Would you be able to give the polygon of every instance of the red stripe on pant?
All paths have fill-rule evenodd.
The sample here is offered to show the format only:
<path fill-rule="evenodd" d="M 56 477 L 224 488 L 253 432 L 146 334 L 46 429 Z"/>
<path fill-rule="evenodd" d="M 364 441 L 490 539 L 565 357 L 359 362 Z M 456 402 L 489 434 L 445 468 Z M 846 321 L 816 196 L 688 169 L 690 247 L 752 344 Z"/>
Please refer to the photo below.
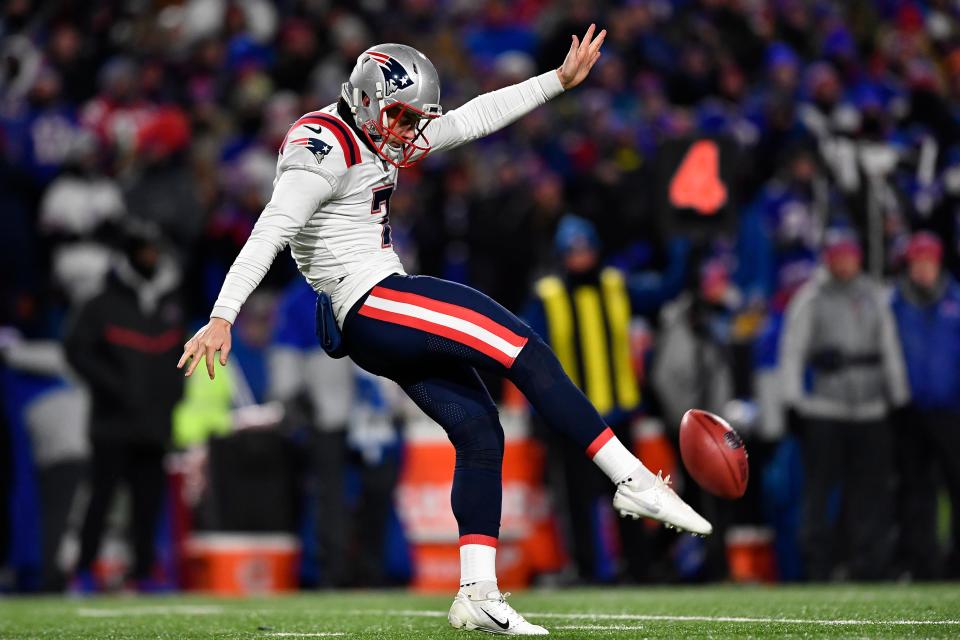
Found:
<path fill-rule="evenodd" d="M 469 544 L 477 544 L 496 548 L 498 545 L 498 539 L 491 536 L 479 534 L 468 534 L 459 537 L 459 545 L 462 546 Z"/>
<path fill-rule="evenodd" d="M 456 317 L 476 325 L 497 336 L 515 347 L 521 347 L 526 344 L 527 338 L 517 334 L 486 316 L 469 308 L 438 300 L 417 294 L 409 293 L 377 286 L 371 292 L 372 296 L 421 307 L 436 312 Z"/>
<path fill-rule="evenodd" d="M 480 352 L 495 360 L 508 369 L 512 366 L 515 359 L 496 348 L 470 335 L 449 327 L 418 318 L 376 308 L 366 304 L 357 312 L 361 315 L 388 322 L 420 330 L 447 338 L 463 344 Z"/>
<path fill-rule="evenodd" d="M 586 452 L 588 457 L 593 458 L 605 444 L 611 440 L 614 436 L 614 434 L 608 426 L 604 431 L 599 434 L 587 448 Z"/>

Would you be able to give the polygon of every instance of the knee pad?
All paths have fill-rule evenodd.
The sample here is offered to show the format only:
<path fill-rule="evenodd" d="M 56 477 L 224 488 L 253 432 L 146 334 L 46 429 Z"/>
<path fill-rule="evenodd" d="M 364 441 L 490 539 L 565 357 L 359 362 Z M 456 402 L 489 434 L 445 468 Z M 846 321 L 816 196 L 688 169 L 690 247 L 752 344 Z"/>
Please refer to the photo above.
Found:
<path fill-rule="evenodd" d="M 560 377 L 565 377 L 562 367 L 553 352 L 538 335 L 532 334 L 516 359 L 508 374 L 509 379 L 522 389 L 531 385 L 537 388 L 544 388 L 553 386 Z"/>
<path fill-rule="evenodd" d="M 473 417 L 447 430 L 448 436 L 456 451 L 456 469 L 477 469 L 495 471 L 499 472 L 502 467 L 502 463 L 504 447 L 504 433 L 496 413 Z"/>

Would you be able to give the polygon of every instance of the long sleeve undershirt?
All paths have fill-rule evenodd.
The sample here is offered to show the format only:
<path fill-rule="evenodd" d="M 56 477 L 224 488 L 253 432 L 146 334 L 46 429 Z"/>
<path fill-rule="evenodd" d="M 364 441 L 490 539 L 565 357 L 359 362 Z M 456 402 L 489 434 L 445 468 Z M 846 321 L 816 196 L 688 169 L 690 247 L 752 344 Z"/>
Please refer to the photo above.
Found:
<path fill-rule="evenodd" d="M 275 186 L 272 198 L 263 211 L 249 237 L 227 274 L 211 316 L 225 319 L 232 324 L 235 320 L 241 306 L 265 276 L 276 256 L 306 223 L 322 203 L 331 197 L 333 188 L 324 176 L 309 171 L 293 169 L 288 169 L 281 174 Z"/>

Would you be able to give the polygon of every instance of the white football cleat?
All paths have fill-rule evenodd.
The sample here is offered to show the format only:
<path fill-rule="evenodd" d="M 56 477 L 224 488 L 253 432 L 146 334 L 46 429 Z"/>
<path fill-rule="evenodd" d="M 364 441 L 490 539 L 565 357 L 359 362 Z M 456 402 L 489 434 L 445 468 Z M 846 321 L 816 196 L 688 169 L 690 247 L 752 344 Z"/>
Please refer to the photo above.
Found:
<path fill-rule="evenodd" d="M 669 486 L 670 477 L 663 479 L 659 472 L 653 486 L 643 490 L 635 487 L 631 478 L 619 483 L 613 501 L 614 509 L 622 516 L 637 519 L 642 516 L 663 522 L 666 527 L 688 532 L 701 536 L 711 535 L 713 529 L 712 525 L 681 499 Z"/>
<path fill-rule="evenodd" d="M 504 635 L 548 635 L 549 633 L 545 628 L 528 622 L 506 602 L 505 598 L 511 594 L 501 594 L 493 582 L 477 584 L 480 589 L 461 588 L 455 598 L 448 614 L 448 620 L 452 627 L 459 629 L 475 630 Z"/>

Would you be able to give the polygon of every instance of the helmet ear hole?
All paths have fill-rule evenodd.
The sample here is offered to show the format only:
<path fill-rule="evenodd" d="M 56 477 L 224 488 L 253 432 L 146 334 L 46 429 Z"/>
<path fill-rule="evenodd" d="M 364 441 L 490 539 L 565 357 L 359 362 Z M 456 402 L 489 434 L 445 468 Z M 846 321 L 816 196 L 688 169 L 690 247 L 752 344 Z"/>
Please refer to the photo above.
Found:
<path fill-rule="evenodd" d="M 362 96 L 362 103 L 364 107 L 369 107 L 371 100 L 369 96 L 365 93 L 363 93 Z"/>

